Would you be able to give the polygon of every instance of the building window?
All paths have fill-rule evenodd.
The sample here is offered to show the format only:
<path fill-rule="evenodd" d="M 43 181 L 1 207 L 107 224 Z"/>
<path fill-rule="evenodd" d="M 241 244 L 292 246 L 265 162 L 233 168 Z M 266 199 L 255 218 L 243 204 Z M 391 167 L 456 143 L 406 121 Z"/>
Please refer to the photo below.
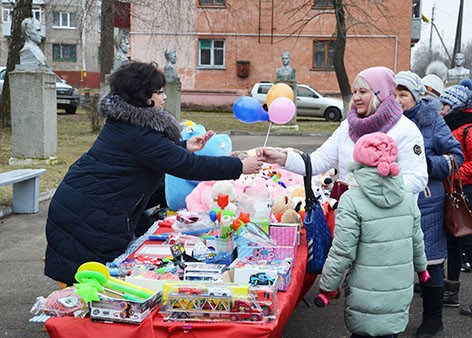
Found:
<path fill-rule="evenodd" d="M 2 9 L 2 22 L 9 23 L 13 22 L 12 21 L 13 9 L 3 8 Z M 39 21 L 40 23 L 44 23 L 43 14 L 43 13 L 42 9 L 38 8 L 33 8 L 32 11 L 33 17 Z"/>
<path fill-rule="evenodd" d="M 314 41 L 314 68 L 334 68 L 334 55 L 335 45 L 334 41 Z"/>
<path fill-rule="evenodd" d="M 334 0 L 314 0 L 314 7 L 317 8 L 332 8 L 334 5 Z"/>
<path fill-rule="evenodd" d="M 9 23 L 11 23 L 12 19 L 13 11 L 12 9 L 2 8 L 2 22 Z"/>
<path fill-rule="evenodd" d="M 57 61 L 76 62 L 77 60 L 77 45 L 54 44 L 53 44 L 53 61 Z"/>
<path fill-rule="evenodd" d="M 200 6 L 225 6 L 225 0 L 200 0 Z"/>
<path fill-rule="evenodd" d="M 218 40 L 200 39 L 199 42 L 199 67 L 222 68 L 225 66 L 225 40 Z"/>
<path fill-rule="evenodd" d="M 76 15 L 75 13 L 63 12 L 54 12 L 53 15 L 53 27 L 56 28 L 75 28 L 76 26 Z"/>

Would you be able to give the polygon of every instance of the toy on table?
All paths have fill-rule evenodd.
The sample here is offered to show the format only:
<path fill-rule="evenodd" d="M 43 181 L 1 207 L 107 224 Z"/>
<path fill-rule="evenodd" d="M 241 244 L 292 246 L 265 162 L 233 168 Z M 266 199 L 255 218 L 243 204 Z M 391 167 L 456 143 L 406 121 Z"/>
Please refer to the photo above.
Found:
<path fill-rule="evenodd" d="M 99 301 L 98 292 L 109 292 L 130 300 L 145 300 L 154 294 L 153 291 L 131 284 L 110 276 L 109 272 L 106 266 L 98 262 L 88 262 L 80 265 L 74 278 L 80 283 L 75 283 L 74 285 L 77 289 L 76 293 L 78 294 L 87 302 L 94 300 Z"/>
<path fill-rule="evenodd" d="M 176 211 L 186 208 L 186 198 L 201 181 L 187 180 L 166 174 L 165 179 L 165 187 L 166 201 L 169 209 Z M 232 143 L 230 137 L 225 134 L 214 134 L 207 142 L 202 150 L 195 152 L 196 155 L 217 156 L 229 156 L 232 149 Z M 187 120 L 185 127 L 182 129 L 181 134 L 183 140 L 187 140 L 194 136 L 203 135 L 206 131 L 205 126 Z M 195 210 L 199 212 L 203 210 Z"/>

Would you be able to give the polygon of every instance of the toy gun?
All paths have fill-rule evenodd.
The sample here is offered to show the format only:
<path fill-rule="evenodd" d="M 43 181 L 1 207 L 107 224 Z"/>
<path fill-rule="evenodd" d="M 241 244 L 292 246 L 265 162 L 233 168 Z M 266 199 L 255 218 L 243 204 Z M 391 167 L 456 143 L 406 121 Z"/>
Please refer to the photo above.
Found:
<path fill-rule="evenodd" d="M 111 277 L 107 267 L 99 262 L 88 262 L 80 265 L 74 278 L 80 283 L 73 284 L 77 289 L 76 293 L 82 297 L 87 302 L 94 300 L 100 300 L 98 296 L 98 292 L 108 292 L 122 297 L 129 300 L 135 300 L 142 301 L 148 298 L 154 294 L 154 292 L 148 289 Z"/>

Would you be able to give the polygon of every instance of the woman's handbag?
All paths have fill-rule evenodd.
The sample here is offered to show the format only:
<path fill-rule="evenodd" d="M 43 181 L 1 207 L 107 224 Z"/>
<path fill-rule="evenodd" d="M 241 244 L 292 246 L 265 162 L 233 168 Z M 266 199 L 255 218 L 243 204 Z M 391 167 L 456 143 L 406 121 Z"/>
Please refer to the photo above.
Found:
<path fill-rule="evenodd" d="M 449 178 L 445 181 L 446 197 L 444 218 L 445 230 L 456 237 L 460 237 L 468 235 L 472 235 L 472 213 L 469 208 L 467 196 L 464 193 L 458 163 L 452 155 L 452 172 Z M 454 189 L 454 173 L 457 173 L 458 181 L 458 189 Z"/>
<path fill-rule="evenodd" d="M 304 225 L 306 232 L 308 249 L 307 266 L 306 271 L 309 273 L 317 274 L 321 273 L 332 242 L 332 236 L 325 218 L 320 202 L 315 196 L 311 187 L 312 173 L 311 160 L 309 155 L 305 153 L 301 153 L 302 157 L 305 163 L 306 170 L 304 179 L 305 193 L 306 197 L 305 204 L 305 214 Z"/>

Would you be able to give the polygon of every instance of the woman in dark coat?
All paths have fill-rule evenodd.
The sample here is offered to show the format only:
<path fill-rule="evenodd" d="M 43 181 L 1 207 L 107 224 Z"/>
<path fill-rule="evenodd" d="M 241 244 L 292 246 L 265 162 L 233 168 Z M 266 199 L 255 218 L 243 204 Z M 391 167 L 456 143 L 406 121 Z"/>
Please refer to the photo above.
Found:
<path fill-rule="evenodd" d="M 395 94 L 397 100 L 403 110 L 403 114 L 416 124 L 422 133 L 424 140 L 425 152 L 428 168 L 428 183 L 424 191 L 419 194 L 418 203 L 421 213 L 421 227 L 424 234 L 425 250 L 428 265 L 427 269 L 432 278 L 428 281 L 420 283 L 423 301 L 423 320 L 416 332 L 416 338 L 434 337 L 443 331 L 442 314 L 444 287 L 444 262 L 447 256 L 447 247 L 444 229 L 444 217 L 445 195 L 443 180 L 449 176 L 452 155 L 461 166 L 464 158 L 462 153 L 460 143 L 455 139 L 450 130 L 440 115 L 440 102 L 433 98 L 423 98 L 425 89 L 418 75 L 409 71 L 402 71 L 395 76 L 398 84 Z"/>
<path fill-rule="evenodd" d="M 50 204 L 46 228 L 47 244 L 45 274 L 53 279 L 70 285 L 75 282 L 74 275 L 81 264 L 88 261 L 109 262 L 124 252 L 133 239 L 137 223 L 151 196 L 166 173 L 186 179 L 205 180 L 237 179 L 241 174 L 256 174 L 263 163 L 259 157 L 248 157 L 242 161 L 235 157 L 211 157 L 194 155 L 193 152 L 201 149 L 212 134 L 211 132 L 184 142 L 179 141 L 180 131 L 176 119 L 162 107 L 166 98 L 163 92 L 165 77 L 155 64 L 133 62 L 120 68 L 112 74 L 109 93 L 99 101 L 98 110 L 106 118 L 106 122 L 96 141 L 88 151 L 72 165 L 59 186 Z"/>

